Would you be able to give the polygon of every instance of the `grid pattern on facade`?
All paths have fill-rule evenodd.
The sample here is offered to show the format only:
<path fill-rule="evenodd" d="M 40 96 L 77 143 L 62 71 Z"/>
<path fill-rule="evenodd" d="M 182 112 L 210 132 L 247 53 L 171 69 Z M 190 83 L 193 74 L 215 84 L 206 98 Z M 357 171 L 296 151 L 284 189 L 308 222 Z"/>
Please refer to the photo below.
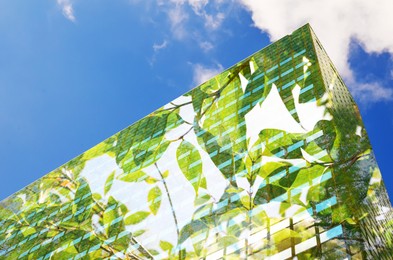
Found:
<path fill-rule="evenodd" d="M 292 34 L 265 48 L 118 133 L 5 200 L 1 203 L 0 256 L 12 259 L 92 259 L 106 257 L 116 259 L 180 259 L 198 258 L 215 259 L 261 258 L 284 259 L 296 257 L 300 259 L 321 258 L 345 259 L 375 257 L 388 259 L 392 248 L 392 232 L 381 232 L 381 227 L 391 231 L 391 207 L 361 119 L 355 103 L 311 29 L 307 24 Z"/>

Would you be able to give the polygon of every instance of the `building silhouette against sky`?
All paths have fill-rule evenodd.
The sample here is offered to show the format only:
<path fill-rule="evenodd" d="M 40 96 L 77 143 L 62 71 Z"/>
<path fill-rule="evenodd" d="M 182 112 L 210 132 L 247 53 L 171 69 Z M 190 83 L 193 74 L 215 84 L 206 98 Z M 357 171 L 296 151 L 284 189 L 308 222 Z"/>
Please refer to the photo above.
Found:
<path fill-rule="evenodd" d="M 256 53 L 116 134 L 1 202 L 0 217 L 0 258 L 5 259 L 219 259 L 291 259 L 295 256 L 299 259 L 391 259 L 393 255 L 392 209 L 357 106 L 309 25 L 305 25 L 291 34 Z"/>

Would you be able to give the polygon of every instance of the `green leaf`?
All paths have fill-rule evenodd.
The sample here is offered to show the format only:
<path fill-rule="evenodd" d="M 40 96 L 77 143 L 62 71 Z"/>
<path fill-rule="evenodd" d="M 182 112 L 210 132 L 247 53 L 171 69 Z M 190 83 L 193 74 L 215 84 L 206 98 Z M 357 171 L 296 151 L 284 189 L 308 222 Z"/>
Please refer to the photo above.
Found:
<path fill-rule="evenodd" d="M 122 160 L 127 161 L 126 157 L 136 164 L 143 163 L 151 153 L 147 153 L 143 155 L 138 156 L 138 158 L 134 157 L 134 150 L 148 150 L 154 144 L 159 144 L 163 138 L 165 131 L 158 131 L 166 129 L 169 130 L 175 128 L 181 121 L 177 124 L 172 122 L 177 118 L 181 118 L 176 113 L 172 113 L 169 111 L 164 111 L 160 110 L 142 119 L 120 132 L 117 136 L 117 140 L 116 144 L 112 150 L 116 155 L 116 160 L 119 164 Z M 138 144 L 137 148 L 129 150 L 136 144 Z M 146 140 L 146 138 L 153 137 L 155 138 Z M 142 141 L 144 141 L 142 145 Z"/>
<path fill-rule="evenodd" d="M 81 178 L 79 181 L 79 185 L 75 194 L 73 210 L 73 212 L 76 216 L 76 218 L 78 222 L 82 222 L 90 217 L 91 209 L 90 205 L 94 202 L 91 191 L 89 185 L 85 179 Z"/>
<path fill-rule="evenodd" d="M 128 210 L 127 206 L 119 201 L 118 200 L 118 204 L 120 211 L 121 215 L 126 215 L 128 212 Z"/>
<path fill-rule="evenodd" d="M 291 164 L 289 164 L 285 162 L 267 162 L 259 169 L 258 174 L 261 178 L 265 179 L 269 179 L 269 177 L 276 176 L 277 174 L 283 176 L 284 178 L 286 174 L 290 165 Z M 283 177 L 279 178 L 277 179 L 279 180 Z"/>
<path fill-rule="evenodd" d="M 243 206 L 248 210 L 252 209 L 253 204 L 251 199 L 249 195 L 247 194 L 238 194 L 241 195 L 240 200 Z"/>
<path fill-rule="evenodd" d="M 208 130 L 214 136 L 218 137 L 217 142 L 222 147 L 226 147 L 230 146 L 234 154 L 246 152 L 247 148 L 245 139 L 239 139 L 246 134 L 246 125 L 241 123 L 245 121 L 244 115 L 239 115 L 239 111 L 242 107 L 241 97 L 244 95 L 239 77 L 239 73 L 242 69 L 243 65 L 232 68 L 229 74 L 217 77 L 218 82 L 215 84 L 219 84 L 220 90 L 215 93 L 212 105 L 206 107 L 204 112 L 206 117 L 201 123 L 204 130 Z M 221 123 L 217 126 L 217 122 Z M 219 108 L 225 108 L 223 109 L 217 109 Z"/>
<path fill-rule="evenodd" d="M 198 150 L 190 143 L 184 139 L 178 148 L 176 155 L 177 155 L 177 159 L 179 166 L 187 180 L 190 181 L 196 193 L 198 194 L 198 190 L 202 183 L 202 164 L 201 157 Z"/>
<path fill-rule="evenodd" d="M 103 216 L 103 223 L 106 227 L 107 234 L 108 232 L 109 234 L 108 230 L 112 221 L 115 219 L 116 219 L 117 215 L 115 209 L 108 209 L 104 211 Z M 109 202 L 108 204 L 108 208 L 110 208 L 111 204 Z"/>
<path fill-rule="evenodd" d="M 147 231 L 145 230 L 138 230 L 134 232 L 133 231 L 133 236 L 136 237 L 137 237 L 145 233 Z"/>
<path fill-rule="evenodd" d="M 286 191 L 285 189 L 277 185 L 269 184 L 268 184 L 260 188 L 259 188 L 254 198 L 254 204 L 261 205 L 259 204 L 264 204 L 277 197 L 284 194 Z"/>
<path fill-rule="evenodd" d="M 169 175 L 169 171 L 167 170 L 163 172 L 162 175 L 164 179 L 168 177 Z"/>
<path fill-rule="evenodd" d="M 307 193 L 307 200 L 310 201 L 318 202 L 326 199 L 328 194 L 326 194 L 326 189 L 323 184 L 319 184 L 321 185 L 317 185 L 310 187 Z M 328 208 L 329 210 L 331 209 L 329 208 Z"/>
<path fill-rule="evenodd" d="M 211 196 L 208 194 L 198 194 L 200 195 L 196 197 L 195 201 L 195 205 L 201 205 L 207 202 L 211 199 Z"/>
<path fill-rule="evenodd" d="M 111 196 L 110 196 L 108 200 L 107 208 L 104 212 L 103 217 L 103 223 L 106 227 L 106 231 L 108 235 L 109 238 L 120 233 L 121 232 L 125 230 L 124 223 L 121 219 L 121 221 L 115 221 L 117 222 L 113 223 L 117 218 L 121 216 L 120 212 L 119 214 L 120 208 L 117 201 Z"/>
<path fill-rule="evenodd" d="M 160 254 L 159 253 L 157 250 L 152 249 L 148 249 L 149 253 L 155 256 Z"/>
<path fill-rule="evenodd" d="M 51 256 L 52 259 L 71 259 L 77 256 L 78 255 L 78 251 L 76 250 L 75 246 L 69 246 L 67 249 L 56 253 Z M 63 244 L 66 245 L 72 243 L 72 240 L 68 241 Z"/>
<path fill-rule="evenodd" d="M 112 143 L 108 142 L 110 140 L 108 140 L 100 143 L 83 153 L 80 159 L 81 159 L 82 162 L 87 161 L 91 159 L 99 156 L 103 154 L 108 154 L 113 157 L 113 153 L 108 153 L 108 149 L 109 151 L 112 146 Z"/>
<path fill-rule="evenodd" d="M 289 238 L 294 238 L 297 244 L 300 239 L 301 239 L 301 235 L 297 232 L 289 228 L 285 228 L 275 233 L 272 237 L 273 241 L 277 244 L 280 245 L 280 242 Z"/>
<path fill-rule="evenodd" d="M 343 219 L 346 219 L 351 217 L 351 213 L 347 206 L 342 204 L 338 206 L 333 208 L 332 217 L 332 222 L 336 224 L 341 223 Z"/>
<path fill-rule="evenodd" d="M 67 221 L 65 222 L 61 222 L 59 225 L 59 226 L 67 229 L 71 229 L 80 228 L 80 223 L 72 221 Z"/>
<path fill-rule="evenodd" d="M 218 242 L 221 247 L 227 247 L 233 244 L 238 242 L 238 238 L 231 236 L 225 236 L 221 238 L 220 238 Z"/>
<path fill-rule="evenodd" d="M 142 211 L 140 211 L 126 217 L 125 222 L 126 225 L 133 225 L 137 224 L 141 222 L 145 219 L 150 215 L 150 212 Z"/>
<path fill-rule="evenodd" d="M 115 174 L 115 171 L 113 171 L 108 177 L 105 183 L 104 192 L 104 194 L 107 194 L 111 188 L 112 187 Z"/>
<path fill-rule="evenodd" d="M 203 102 L 206 100 L 212 101 L 212 98 L 207 94 L 199 88 L 196 88 L 191 91 L 193 108 L 197 113 L 196 117 L 199 118 L 202 112 Z"/>
<path fill-rule="evenodd" d="M 155 216 L 161 204 L 161 196 L 162 194 L 160 188 L 157 186 L 156 186 L 150 190 L 148 194 L 148 199 L 149 207 L 151 211 Z"/>
<path fill-rule="evenodd" d="M 27 236 L 32 234 L 36 232 L 36 229 L 32 227 L 25 227 L 21 229 L 22 234 L 26 237 Z"/>
<path fill-rule="evenodd" d="M 208 131 L 200 127 L 197 121 L 194 121 L 194 130 L 198 137 L 198 142 L 201 147 L 209 154 L 217 154 L 211 158 L 214 163 L 221 171 L 225 178 L 229 179 L 233 177 L 238 171 L 239 173 L 239 168 L 242 164 L 242 160 L 234 160 L 236 154 L 230 146 L 227 146 L 225 150 L 222 149 L 222 146 L 218 143 L 227 142 L 222 139 L 229 139 L 225 137 L 215 136 Z"/>
<path fill-rule="evenodd" d="M 193 220 L 188 224 L 183 227 L 180 232 L 179 240 L 179 244 L 183 243 L 184 242 L 190 237 L 193 235 L 198 235 L 200 231 L 207 230 L 205 229 L 209 230 L 209 227 L 203 222 L 199 220 Z"/>
<path fill-rule="evenodd" d="M 76 250 L 80 253 L 81 253 L 87 249 L 85 248 L 89 248 L 101 242 L 99 238 L 93 234 L 90 234 L 88 235 L 89 232 L 82 230 L 75 230 L 71 231 L 68 231 L 70 232 L 66 234 L 69 235 L 69 239 L 73 240 L 79 237 L 80 238 L 82 238 L 87 235 L 88 238 L 80 240 L 80 242 L 74 244 Z M 59 255 L 58 258 L 53 258 L 56 259 L 62 259 L 64 258 L 60 257 L 64 255 Z"/>
<path fill-rule="evenodd" d="M 93 195 L 92 195 L 94 200 L 97 201 L 102 199 L 102 198 L 101 194 L 97 193 L 93 193 Z"/>
<path fill-rule="evenodd" d="M 146 167 L 158 161 L 169 145 L 169 141 L 165 140 L 164 135 L 167 131 L 176 127 L 183 122 L 178 114 L 174 111 L 163 111 L 161 110 L 142 119 L 130 127 L 122 131 L 119 135 L 117 144 L 113 149 L 116 154 L 116 160 L 120 167 L 123 169 L 124 173 L 131 173 Z"/>
<path fill-rule="evenodd" d="M 117 236 L 116 240 L 112 243 L 113 246 L 116 250 L 120 251 L 124 251 L 128 248 L 132 237 L 132 233 L 127 231 L 124 232 L 121 237 Z"/>
<path fill-rule="evenodd" d="M 57 230 L 52 230 L 48 231 L 49 232 L 45 235 L 48 237 L 53 237 L 59 233 Z"/>
<path fill-rule="evenodd" d="M 152 177 L 148 176 L 145 180 L 145 182 L 149 184 L 153 184 L 157 182 L 158 182 L 158 180 Z"/>
<path fill-rule="evenodd" d="M 129 173 L 125 173 L 118 176 L 117 179 L 118 179 L 125 182 L 140 182 L 144 180 L 148 177 L 143 171 L 136 171 L 138 172 Z"/>
<path fill-rule="evenodd" d="M 171 251 L 173 247 L 173 245 L 169 242 L 165 241 L 161 240 L 163 241 L 160 241 L 160 246 L 162 250 L 167 251 Z"/>
<path fill-rule="evenodd" d="M 223 215 L 220 216 L 220 222 L 230 221 L 232 219 L 240 215 L 247 213 L 247 211 L 243 208 L 237 208 L 226 211 Z"/>
<path fill-rule="evenodd" d="M 6 208 L 2 205 L 0 205 L 0 220 L 11 219 L 18 220 L 18 217 L 10 210 Z M 5 201 L 1 202 L 4 203 L 5 203 Z"/>
<path fill-rule="evenodd" d="M 351 218 L 347 218 L 345 219 L 348 224 L 352 225 L 356 225 L 357 224 L 356 221 L 355 221 Z"/>

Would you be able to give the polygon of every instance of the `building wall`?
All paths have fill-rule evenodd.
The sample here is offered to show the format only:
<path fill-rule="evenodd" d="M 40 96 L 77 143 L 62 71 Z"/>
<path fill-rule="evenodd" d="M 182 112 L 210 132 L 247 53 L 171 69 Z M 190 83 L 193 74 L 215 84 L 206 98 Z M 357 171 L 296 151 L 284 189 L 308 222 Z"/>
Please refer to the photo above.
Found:
<path fill-rule="evenodd" d="M 256 53 L 106 140 L 1 202 L 0 256 L 12 259 L 92 259 L 107 257 L 130 259 L 167 258 L 185 259 L 200 258 L 212 259 L 265 258 L 284 259 L 293 257 L 331 259 L 389 257 L 392 246 L 392 234 L 382 232 L 381 227 L 391 228 L 391 206 L 356 105 L 310 28 L 308 24 L 288 36 Z"/>

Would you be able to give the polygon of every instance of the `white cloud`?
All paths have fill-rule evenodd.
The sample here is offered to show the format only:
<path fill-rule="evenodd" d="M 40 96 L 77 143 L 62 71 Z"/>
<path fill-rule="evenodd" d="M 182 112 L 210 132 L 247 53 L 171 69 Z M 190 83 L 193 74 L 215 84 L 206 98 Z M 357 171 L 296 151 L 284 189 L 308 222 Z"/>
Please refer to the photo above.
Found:
<path fill-rule="evenodd" d="M 168 44 L 168 42 L 169 41 L 165 40 L 160 44 L 158 43 L 154 43 L 152 49 L 153 47 L 154 52 L 152 56 L 148 61 L 151 67 L 152 66 L 155 64 L 158 55 L 161 50 L 167 48 Z"/>
<path fill-rule="evenodd" d="M 155 52 L 157 52 L 161 50 L 161 49 L 165 49 L 168 45 L 168 44 L 167 40 L 165 40 L 160 44 L 156 44 L 156 42 L 153 46 L 154 53 Z"/>
<path fill-rule="evenodd" d="M 188 0 L 189 5 L 192 6 L 193 9 L 195 13 L 200 14 L 203 12 L 204 12 L 203 9 L 209 2 L 209 0 Z"/>
<path fill-rule="evenodd" d="M 354 94 L 361 98 L 367 92 L 369 88 L 376 88 L 374 93 L 383 93 L 392 96 L 391 91 L 376 83 L 368 84 L 368 88 L 358 87 L 362 85 L 357 83 L 349 64 L 350 46 L 351 40 L 355 40 L 359 42 L 367 52 L 372 53 L 388 52 L 393 55 L 393 27 L 390 22 L 391 12 L 393 9 L 393 1 L 389 0 L 380 0 L 376 1 L 362 0 L 321 0 L 317 1 L 313 0 L 262 0 L 258 1 L 250 0 L 238 0 L 243 6 L 251 12 L 254 23 L 256 27 L 268 33 L 272 41 L 274 41 L 293 31 L 297 28 L 309 22 L 324 46 L 327 52 L 340 72 L 340 73 L 351 86 L 357 86 L 357 89 L 351 89 Z M 386 99 L 378 94 L 375 94 L 372 99 L 374 101 Z"/>
<path fill-rule="evenodd" d="M 203 15 L 205 22 L 205 27 L 212 30 L 216 30 L 220 28 L 222 23 L 223 22 L 225 17 L 223 13 L 219 12 L 217 14 L 213 15 L 212 15 L 205 13 Z"/>
<path fill-rule="evenodd" d="M 204 21 L 204 25 L 207 29 L 216 30 L 220 27 L 225 17 L 224 13 L 217 11 L 219 12 L 210 12 L 210 13 L 206 11 L 206 7 L 209 3 L 209 0 L 187 0 L 188 3 L 192 8 L 195 14 L 202 18 Z M 219 8 L 222 4 L 222 2 L 218 1 L 210 1 L 211 4 L 215 5 L 216 9 L 220 9 Z"/>
<path fill-rule="evenodd" d="M 174 35 L 177 39 L 181 39 L 184 38 L 187 32 L 184 26 L 185 23 L 188 19 L 188 14 L 184 11 L 181 3 L 177 4 L 172 8 L 168 11 L 168 17 L 170 21 L 171 27 L 171 29 Z"/>
<path fill-rule="evenodd" d="M 224 70 L 223 66 L 221 64 L 217 64 L 214 66 L 210 67 L 204 66 L 201 64 L 196 64 L 194 65 L 193 66 L 193 84 L 196 86 L 201 84 L 205 82 L 220 73 Z"/>
<path fill-rule="evenodd" d="M 211 42 L 207 41 L 203 41 L 199 43 L 200 48 L 204 51 L 207 52 L 214 48 L 214 46 Z"/>
<path fill-rule="evenodd" d="M 192 31 L 189 23 L 188 22 L 192 16 L 196 17 L 198 19 L 193 19 L 193 23 L 196 22 L 201 21 L 206 29 L 213 31 L 218 30 L 225 19 L 225 12 L 219 11 L 222 6 L 227 5 L 230 1 L 232 4 L 232 0 L 229 1 L 224 4 L 222 0 L 158 0 L 157 4 L 160 10 L 164 10 L 167 14 L 171 27 L 172 32 L 176 39 L 183 39 L 189 36 L 192 36 Z M 192 12 L 188 10 L 192 8 Z"/>
<path fill-rule="evenodd" d="M 73 22 L 77 21 L 76 20 L 74 13 L 73 6 L 71 0 L 57 0 L 57 4 L 61 7 L 63 15 L 69 20 Z"/>
<path fill-rule="evenodd" d="M 361 84 L 363 83 L 358 83 L 354 86 L 350 86 L 351 88 L 351 92 L 361 103 L 366 104 L 372 103 L 380 101 L 386 101 L 393 100 L 393 88 L 386 88 L 382 86 L 378 83 L 376 82 L 372 82 L 374 83 L 369 83 Z"/>

